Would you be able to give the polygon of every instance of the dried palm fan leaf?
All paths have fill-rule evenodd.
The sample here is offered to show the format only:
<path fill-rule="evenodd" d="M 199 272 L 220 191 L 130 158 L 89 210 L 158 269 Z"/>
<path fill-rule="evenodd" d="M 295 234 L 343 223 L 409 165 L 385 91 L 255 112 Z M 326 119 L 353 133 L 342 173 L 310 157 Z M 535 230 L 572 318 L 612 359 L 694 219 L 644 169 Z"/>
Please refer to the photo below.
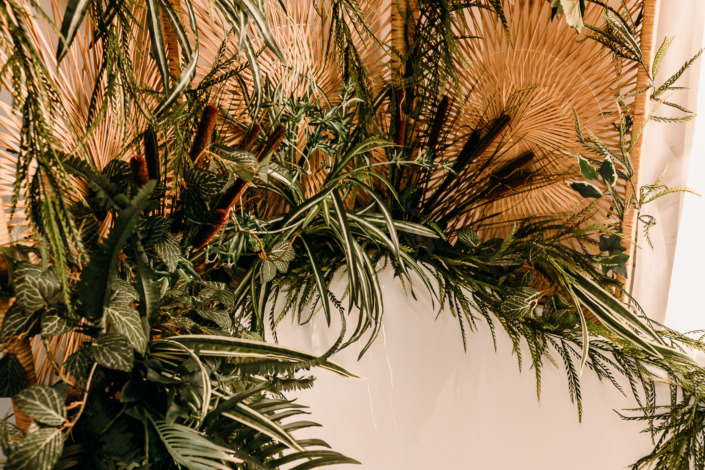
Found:
<path fill-rule="evenodd" d="M 271 51 L 263 50 L 258 61 L 264 82 L 275 92 L 271 94 L 280 99 L 316 101 L 324 106 L 338 104 L 340 99 L 338 94 L 345 79 L 345 58 L 339 57 L 335 46 L 334 19 L 329 5 L 325 2 L 319 5 L 309 2 L 287 0 L 283 2 L 286 14 L 273 8 L 270 12 L 270 25 L 275 38 L 284 49 L 286 63 L 277 60 Z M 371 84 L 373 93 L 377 93 L 388 80 L 388 54 L 380 45 L 390 33 L 389 23 L 390 9 L 388 4 L 384 9 L 382 1 L 367 2 L 361 6 L 361 13 L 369 30 L 352 34 L 352 44 L 359 53 L 362 64 L 374 79 Z M 239 126 L 223 121 L 220 130 L 224 144 L 239 146 L 252 120 L 259 120 L 258 125 L 271 129 L 278 123 L 279 116 L 266 113 L 261 118 L 249 114 L 248 90 L 253 89 L 252 74 L 244 69 L 238 83 L 233 82 L 220 91 L 220 103 L 224 110 Z M 315 194 L 325 178 L 328 156 L 317 151 L 300 161 L 278 162 L 296 171 L 307 197 Z M 282 212 L 287 205 L 270 192 L 255 190 L 251 200 L 258 214 L 266 217 Z M 308 122 L 304 119 L 297 124 L 295 135 L 290 135 L 290 144 L 300 149 L 306 146 L 305 132 Z"/>
<path fill-rule="evenodd" d="M 582 180 L 574 154 L 584 152 L 576 136 L 576 128 L 571 107 L 575 109 L 584 129 L 590 129 L 608 146 L 619 149 L 619 131 L 612 125 L 617 119 L 616 93 L 626 94 L 636 89 L 637 67 L 635 63 L 618 59 L 603 45 L 576 32 L 561 21 L 551 21 L 550 2 L 521 1 L 503 2 L 513 46 L 506 39 L 502 25 L 490 12 L 480 9 L 468 10 L 465 16 L 471 36 L 479 37 L 459 41 L 461 55 L 457 63 L 460 70 L 461 92 L 451 100 L 451 115 L 458 116 L 448 127 L 447 141 L 451 143 L 443 152 L 445 162 L 461 175 L 448 185 L 448 171 L 436 169 L 424 198 L 433 207 L 432 219 L 446 224 L 451 231 L 468 226 L 478 228 L 488 237 L 506 235 L 515 222 L 534 216 L 562 218 L 580 211 L 587 202 L 567 185 L 568 181 Z M 606 199 L 597 204 L 596 220 L 618 227 L 620 223 Z M 604 9 L 588 2 L 585 23 L 600 26 Z M 633 0 L 627 3 L 631 17 L 637 17 L 643 2 Z M 624 196 L 626 189 L 623 181 L 617 192 Z M 477 187 L 477 181 L 488 183 L 493 187 Z M 623 3 L 616 1 L 609 3 L 618 10 Z M 474 149 L 476 154 L 462 153 Z"/>

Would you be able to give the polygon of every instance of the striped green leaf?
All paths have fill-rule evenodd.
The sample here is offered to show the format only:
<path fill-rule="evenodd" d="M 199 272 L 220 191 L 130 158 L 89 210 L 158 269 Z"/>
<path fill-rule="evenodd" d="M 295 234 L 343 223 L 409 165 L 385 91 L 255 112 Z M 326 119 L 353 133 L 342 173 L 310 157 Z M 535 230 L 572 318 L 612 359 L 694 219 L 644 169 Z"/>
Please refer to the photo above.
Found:
<path fill-rule="evenodd" d="M 68 51 L 83 20 L 88 10 L 90 4 L 90 0 L 69 0 L 63 16 L 60 37 L 58 42 L 56 56 L 58 65 L 62 60 Z"/>

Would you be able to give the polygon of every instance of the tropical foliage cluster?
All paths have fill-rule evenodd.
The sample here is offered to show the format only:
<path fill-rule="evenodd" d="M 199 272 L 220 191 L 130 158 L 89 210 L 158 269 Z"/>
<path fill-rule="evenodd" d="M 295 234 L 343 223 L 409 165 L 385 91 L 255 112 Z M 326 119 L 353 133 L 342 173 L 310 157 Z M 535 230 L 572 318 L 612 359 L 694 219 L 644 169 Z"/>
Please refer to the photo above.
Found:
<path fill-rule="evenodd" d="M 571 396 L 581 416 L 580 371 L 586 368 L 636 399 L 640 406 L 623 417 L 645 421 L 655 440 L 654 452 L 635 463 L 634 468 L 704 468 L 705 417 L 699 400 L 705 392 L 704 371 L 689 358 L 688 349 L 705 350 L 704 343 L 649 321 L 622 286 L 627 264 L 624 217 L 672 189 L 656 184 L 636 188 L 631 155 L 643 127 L 634 128 L 634 96 L 647 93 L 653 102 L 678 109 L 678 117 L 649 115 L 659 120 L 687 120 L 693 113 L 668 100 L 690 62 L 660 85 L 653 80 L 670 41 L 666 39 L 653 64 L 644 63 L 639 43 L 640 16 L 625 2 L 552 0 L 547 21 L 563 21 L 603 45 L 624 71 L 629 63 L 647 72 L 648 87 L 617 94 L 613 124 L 619 139 L 607 142 L 575 116 L 575 134 L 585 151 L 570 155 L 576 169 L 571 186 L 582 206 L 578 212 L 502 220 L 491 204 L 556 183 L 533 150 L 505 159 L 499 149 L 514 118 L 511 109 L 484 113 L 467 126 L 456 125 L 473 90 L 462 85 L 462 67 L 471 67 L 460 46 L 484 39 L 471 35 L 473 14 L 490 15 L 513 42 L 507 21 L 515 2 L 433 0 L 392 4 L 392 40 L 374 22 L 374 6 L 353 1 L 325 0 L 304 8 L 296 2 L 163 0 L 71 0 L 54 15 L 32 0 L 10 0 L 0 3 L 0 76 L 12 102 L 3 107 L 3 158 L 16 169 L 10 198 L 17 228 L 3 254 L 0 390 L 14 401 L 15 417 L 0 424 L 0 441 L 9 469 L 93 468 L 306 469 L 357 461 L 333 451 L 320 439 L 298 437 L 300 429 L 316 426 L 303 418 L 305 407 L 286 398 L 288 392 L 313 386 L 312 372 L 320 368 L 356 378 L 330 359 L 336 351 L 362 340 L 364 353 L 380 332 L 384 304 L 377 272 L 391 268 L 411 295 L 421 287 L 456 317 L 462 342 L 481 320 L 511 336 L 521 366 L 523 344 L 527 344 L 539 394 L 544 364 L 563 364 Z M 316 314 L 341 323 L 338 340 L 320 357 L 277 344 L 277 324 L 288 315 L 305 325 Z M 316 53 L 329 68 L 301 66 L 304 47 L 282 32 L 301 14 L 328 40 Z M 671 384 L 671 404 L 657 403 L 655 383 Z M 584 22 L 589 8 L 600 9 L 600 25 Z M 330 285 L 343 281 L 345 294 L 336 297 Z M 601 216 L 604 204 L 612 208 L 610 219 Z M 22 232 L 24 214 L 31 226 Z"/>

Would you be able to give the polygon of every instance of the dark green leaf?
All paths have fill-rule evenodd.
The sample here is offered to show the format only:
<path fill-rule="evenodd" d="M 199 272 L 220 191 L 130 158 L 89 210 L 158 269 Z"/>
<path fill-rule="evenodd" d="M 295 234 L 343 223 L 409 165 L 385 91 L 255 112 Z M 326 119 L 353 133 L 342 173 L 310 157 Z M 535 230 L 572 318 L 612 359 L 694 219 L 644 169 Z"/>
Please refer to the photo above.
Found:
<path fill-rule="evenodd" d="M 5 352 L 0 360 L 0 397 L 5 398 L 13 396 L 28 386 L 27 375 L 15 354 Z"/>
<path fill-rule="evenodd" d="M 213 223 L 213 217 L 206 201 L 201 198 L 197 191 L 187 186 L 183 192 L 184 215 L 192 222 L 199 224 L 209 225 Z"/>
<path fill-rule="evenodd" d="M 54 311 L 48 311 L 42 316 L 41 325 L 41 333 L 42 337 L 49 337 L 63 334 L 69 332 L 73 327 L 73 322 L 61 317 Z"/>
<path fill-rule="evenodd" d="M 84 270 L 78 288 L 78 296 L 83 305 L 87 317 L 91 319 L 97 319 L 102 317 L 105 307 L 109 304 L 111 290 L 110 282 L 117 270 L 118 257 L 123 247 L 133 232 L 142 211 L 149 203 L 149 197 L 155 185 L 155 181 L 151 180 L 139 190 L 135 197 L 131 200 L 128 207 L 120 211 L 115 225 L 106 239 L 101 245 L 100 251 L 92 255 L 90 261 Z"/>
<path fill-rule="evenodd" d="M 460 242 L 464 245 L 469 248 L 474 248 L 478 246 L 480 242 L 479 237 L 476 231 L 470 228 L 466 228 L 458 231 L 457 235 Z"/>
<path fill-rule="evenodd" d="M 89 348 L 81 348 L 70 356 L 68 358 L 64 363 L 64 366 L 68 373 L 75 379 L 79 387 L 84 388 L 86 385 L 92 360 L 90 356 Z"/>
<path fill-rule="evenodd" d="M 66 410 L 64 406 L 64 398 L 54 389 L 50 387 L 41 385 L 35 385 L 25 389 L 13 397 L 15 402 L 19 409 L 36 420 L 37 422 L 51 426 L 60 426 L 65 423 L 66 414 Z"/>
<path fill-rule="evenodd" d="M 7 419 L 2 419 L 0 422 L 0 447 L 5 456 L 9 456 L 15 449 L 25 434 L 21 429 Z"/>
<path fill-rule="evenodd" d="M 599 173 L 603 180 L 607 185 L 611 187 L 616 183 L 617 179 L 617 171 L 612 161 L 609 157 L 604 160 L 599 169 Z"/>
<path fill-rule="evenodd" d="M 107 368 L 129 372 L 132 367 L 134 358 L 133 354 L 133 350 L 126 337 L 116 333 L 108 333 L 99 336 L 93 343 L 89 350 L 94 360 L 99 364 Z"/>
<path fill-rule="evenodd" d="M 572 189 L 578 192 L 582 197 L 587 198 L 602 198 L 602 192 L 595 186 L 593 184 L 581 182 L 572 182 L 568 184 Z"/>
<path fill-rule="evenodd" d="M 31 315 L 27 315 L 21 307 L 15 302 L 8 310 L 5 314 L 0 332 L 0 343 L 3 343 L 13 337 L 26 332 L 30 327 L 34 317 Z"/>
<path fill-rule="evenodd" d="M 51 470 L 54 466 L 61 456 L 64 444 L 64 437 L 62 431 L 56 428 L 43 428 L 26 435 L 21 441 L 8 460 L 6 470 Z"/>
<path fill-rule="evenodd" d="M 232 327 L 232 321 L 229 314 L 227 310 L 209 309 L 199 309 L 195 311 L 203 318 L 215 322 L 220 328 L 225 329 Z"/>
<path fill-rule="evenodd" d="M 65 11 L 63 17 L 61 29 L 61 35 L 58 42 L 56 55 L 57 59 L 57 63 L 60 63 L 70 47 L 75 37 L 77 31 L 84 18 L 90 4 L 90 0 L 69 0 Z"/>
<path fill-rule="evenodd" d="M 599 176 L 597 170 L 589 163 L 587 159 L 579 155 L 578 154 L 579 166 L 580 170 L 583 176 L 589 180 L 598 180 Z"/>
<path fill-rule="evenodd" d="M 144 332 L 139 314 L 136 309 L 122 307 L 106 308 L 106 316 L 112 327 L 112 331 L 125 337 L 133 348 L 140 354 L 144 354 L 147 344 L 147 339 Z"/>
<path fill-rule="evenodd" d="M 181 249 L 180 245 L 182 234 L 165 233 L 161 240 L 154 244 L 153 248 L 162 261 L 164 262 L 170 272 L 175 272 L 181 253 Z"/>
<path fill-rule="evenodd" d="M 185 176 L 185 182 L 191 192 L 192 191 L 202 200 L 207 201 L 218 193 L 223 186 L 224 182 L 219 176 L 212 172 L 196 167 L 188 171 Z"/>
<path fill-rule="evenodd" d="M 611 234 L 609 237 L 601 234 L 599 241 L 599 250 L 603 252 L 626 251 L 626 248 L 622 244 L 622 237 L 618 234 Z"/>
<path fill-rule="evenodd" d="M 47 269 L 41 266 L 35 265 L 28 262 L 21 262 L 15 270 L 13 277 L 13 283 L 17 299 L 16 303 L 24 309 L 26 313 L 31 314 L 49 305 L 53 305 L 62 300 L 62 293 L 61 284 L 55 271 L 51 268 Z"/>
<path fill-rule="evenodd" d="M 531 288 L 526 287 L 516 288 L 516 289 L 504 299 L 501 305 L 501 310 L 504 315 L 511 318 L 519 318 L 528 316 L 533 312 L 538 303 L 538 301 L 541 296 L 541 292 Z"/>

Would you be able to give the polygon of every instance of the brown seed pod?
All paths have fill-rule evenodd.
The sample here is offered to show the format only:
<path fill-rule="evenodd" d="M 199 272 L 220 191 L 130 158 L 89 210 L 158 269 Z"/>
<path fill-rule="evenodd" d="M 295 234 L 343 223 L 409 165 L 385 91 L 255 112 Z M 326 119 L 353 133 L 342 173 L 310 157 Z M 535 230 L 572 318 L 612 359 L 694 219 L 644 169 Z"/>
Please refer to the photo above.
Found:
<path fill-rule="evenodd" d="M 132 157 L 130 161 L 130 167 L 133 179 L 139 187 L 144 186 L 150 179 L 146 161 L 144 157 L 137 155 L 139 156 Z"/>
<path fill-rule="evenodd" d="M 229 210 L 220 209 L 216 209 L 213 214 L 214 224 L 201 227 L 192 240 L 191 244 L 196 249 L 200 249 L 207 245 L 212 239 L 221 229 L 228 219 Z"/>
<path fill-rule="evenodd" d="M 278 149 L 282 142 L 285 136 L 286 129 L 284 124 L 280 122 L 275 128 L 257 156 L 258 161 L 262 161 Z"/>
<path fill-rule="evenodd" d="M 149 177 L 149 179 L 153 179 L 160 183 L 160 171 L 158 147 L 157 137 L 154 129 L 150 126 L 144 134 L 143 136 L 143 140 L 145 155 Z"/>
<path fill-rule="evenodd" d="M 196 134 L 194 138 L 191 150 L 189 154 L 194 165 L 198 166 L 198 162 L 199 158 L 208 145 L 214 128 L 219 111 L 215 105 L 208 105 L 204 108 Z"/>

